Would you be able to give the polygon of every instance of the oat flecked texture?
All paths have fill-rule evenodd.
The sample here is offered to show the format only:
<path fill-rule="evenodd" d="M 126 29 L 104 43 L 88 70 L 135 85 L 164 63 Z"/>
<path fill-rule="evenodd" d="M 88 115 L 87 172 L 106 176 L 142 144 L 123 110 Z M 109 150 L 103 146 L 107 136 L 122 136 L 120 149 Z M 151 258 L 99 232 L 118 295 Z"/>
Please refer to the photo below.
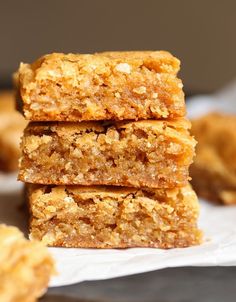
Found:
<path fill-rule="evenodd" d="M 32 64 L 21 64 L 15 76 L 15 81 L 19 91 L 19 102 L 27 119 L 33 121 L 79 121 L 96 120 L 151 119 L 180 117 L 185 115 L 185 106 L 182 81 L 176 75 L 180 67 L 180 61 L 167 52 L 163 51 L 136 51 L 132 52 L 109 52 L 93 54 L 69 54 L 55 53 L 43 56 Z"/>
<path fill-rule="evenodd" d="M 172 121 L 146 121 L 111 123 L 94 122 L 74 123 L 30 123 L 26 129 L 22 143 L 22 156 L 20 163 L 19 179 L 25 182 L 43 184 L 109 185 L 141 187 L 164 188 L 186 185 L 189 179 L 188 170 L 194 155 L 195 140 L 190 135 L 188 129 L 190 125 L 188 121 L 183 119 Z"/>
<path fill-rule="evenodd" d="M 141 189 L 114 187 L 101 187 L 63 186 L 45 186 L 28 184 L 28 201 L 31 214 L 30 231 L 31 238 L 41 240 L 49 246 L 100 248 L 154 247 L 163 248 L 186 247 L 201 243 L 201 233 L 196 226 L 199 213 L 199 206 L 196 195 L 189 185 L 181 188 L 169 189 Z"/>
<path fill-rule="evenodd" d="M 28 204 L 30 213 L 30 238 L 39 240 L 51 247 L 107 248 L 152 247 L 166 249 L 193 246 L 201 243 L 202 234 L 197 225 L 199 206 L 197 197 L 190 184 L 189 168 L 193 160 L 196 142 L 190 131 L 191 124 L 186 117 L 185 101 L 182 82 L 178 77 L 181 62 L 167 51 L 127 51 L 116 52 L 111 51 L 94 54 L 72 54 L 54 53 L 43 56 L 31 64 L 21 63 L 14 77 L 17 94 L 18 110 L 30 121 L 24 132 L 21 145 L 22 154 L 19 163 L 18 179 L 26 183 Z"/>
<path fill-rule="evenodd" d="M 50 277 L 54 272 L 54 263 L 46 247 L 42 243 L 35 241 L 31 242 L 25 239 L 22 233 L 15 227 L 11 227 L 4 225 L 0 225 L 0 302 L 34 302 L 43 295 L 47 288 Z"/>

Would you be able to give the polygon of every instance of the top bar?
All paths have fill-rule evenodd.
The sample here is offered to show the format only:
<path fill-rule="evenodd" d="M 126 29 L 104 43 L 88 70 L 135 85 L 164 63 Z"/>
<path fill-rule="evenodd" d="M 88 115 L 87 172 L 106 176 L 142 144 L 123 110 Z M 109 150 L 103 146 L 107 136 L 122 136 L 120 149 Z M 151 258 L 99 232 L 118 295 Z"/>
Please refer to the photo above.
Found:
<path fill-rule="evenodd" d="M 26 119 L 34 121 L 84 121 L 95 120 L 152 119 L 181 117 L 185 115 L 185 105 L 182 81 L 176 77 L 180 67 L 180 61 L 167 52 L 163 51 L 132 51 L 130 52 L 108 52 L 92 54 L 69 54 L 55 53 L 43 56 L 32 64 L 21 64 L 15 78 L 19 94 L 19 107 L 22 107 Z"/>

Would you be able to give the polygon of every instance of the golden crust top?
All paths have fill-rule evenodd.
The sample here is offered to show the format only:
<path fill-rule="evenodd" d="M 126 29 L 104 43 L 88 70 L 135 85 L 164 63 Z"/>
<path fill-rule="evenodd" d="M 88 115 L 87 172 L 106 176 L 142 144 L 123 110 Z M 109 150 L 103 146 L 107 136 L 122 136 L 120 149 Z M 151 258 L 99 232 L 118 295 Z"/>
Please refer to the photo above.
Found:
<path fill-rule="evenodd" d="M 128 133 L 132 133 L 136 130 L 140 130 L 149 133 L 153 133 L 157 135 L 163 134 L 169 137 L 175 137 L 175 138 L 185 142 L 186 145 L 192 144 L 194 147 L 196 143 L 193 137 L 190 136 L 188 131 L 191 125 L 187 119 L 176 119 L 175 121 L 155 120 L 150 120 L 131 122 L 115 122 L 111 123 L 93 122 L 85 122 L 77 123 L 73 122 L 69 123 L 56 123 L 58 122 L 50 123 L 30 123 L 25 131 L 25 135 L 39 135 L 43 134 L 49 137 L 52 133 L 56 133 L 59 136 L 68 136 L 79 133 L 95 132 L 98 134 L 107 133 L 108 129 L 116 129 L 119 133 L 119 131 L 123 131 Z"/>
<path fill-rule="evenodd" d="M 15 75 L 15 82 L 17 83 L 22 81 L 23 87 L 29 86 L 32 81 L 36 80 L 40 81 L 44 79 L 61 77 L 62 73 L 66 77 L 71 78 L 72 83 L 74 78 L 74 85 L 83 74 L 90 73 L 95 73 L 98 75 L 108 75 L 112 73 L 119 73 L 130 74 L 134 70 L 145 68 L 153 70 L 158 73 L 167 73 L 176 75 L 178 73 L 180 66 L 180 61 L 169 53 L 164 51 L 134 51 L 132 52 L 110 52 L 91 54 L 72 54 L 54 53 L 43 56 L 31 64 L 27 64 L 21 63 L 18 71 Z"/>
<path fill-rule="evenodd" d="M 27 128 L 29 132 L 32 130 L 43 131 L 47 130 L 58 131 L 68 133 L 81 131 L 82 132 L 91 131 L 104 132 L 105 129 L 112 126 L 118 129 L 128 129 L 134 127 L 138 127 L 138 128 L 159 130 L 167 128 L 173 129 L 186 130 L 190 129 L 191 125 L 188 119 L 182 118 L 172 120 L 149 120 L 118 122 L 102 122 L 98 121 L 84 122 L 76 123 L 78 122 L 51 122 L 37 123 L 39 122 L 29 123 Z"/>
<path fill-rule="evenodd" d="M 38 78 L 48 74 L 56 76 L 56 70 L 60 67 L 61 69 L 66 75 L 83 73 L 92 72 L 99 74 L 106 74 L 111 69 L 115 69 L 116 72 L 130 73 L 132 68 L 136 69 L 144 67 L 151 69 L 157 72 L 175 74 L 179 71 L 180 65 L 180 61 L 168 52 L 164 51 L 132 51 L 130 52 L 108 52 L 92 54 L 72 54 L 54 53 L 43 56 L 30 65 L 28 64 L 21 63 L 19 70 L 19 74 L 25 74 L 26 76 L 30 74 L 30 70 L 36 72 L 35 76 Z M 77 67 L 72 68 L 73 65 Z"/>
<path fill-rule="evenodd" d="M 142 120 L 134 122 L 125 122 L 115 123 L 121 128 L 128 128 L 133 126 L 131 125 L 137 125 L 137 126 L 145 128 L 150 127 L 158 129 L 161 128 L 169 127 L 175 129 L 185 129 L 187 130 L 191 128 L 191 124 L 190 121 L 185 118 L 177 118 L 179 119 L 167 120 Z"/>
<path fill-rule="evenodd" d="M 50 198 L 57 199 L 64 199 L 69 202 L 68 196 L 74 196 L 78 195 L 84 199 L 88 199 L 103 200 L 109 198 L 115 199 L 120 201 L 125 199 L 131 195 L 131 198 L 145 198 L 159 202 L 165 200 L 165 202 L 176 200 L 176 202 L 182 202 L 187 204 L 191 207 L 195 209 L 196 213 L 200 212 L 199 211 L 199 204 L 197 201 L 197 197 L 195 193 L 192 189 L 190 184 L 179 188 L 167 189 L 154 189 L 144 188 L 140 189 L 128 187 L 102 186 L 46 186 L 41 185 L 27 184 L 27 188 L 32 194 L 32 200 L 41 196 L 45 195 L 50 194 Z"/>

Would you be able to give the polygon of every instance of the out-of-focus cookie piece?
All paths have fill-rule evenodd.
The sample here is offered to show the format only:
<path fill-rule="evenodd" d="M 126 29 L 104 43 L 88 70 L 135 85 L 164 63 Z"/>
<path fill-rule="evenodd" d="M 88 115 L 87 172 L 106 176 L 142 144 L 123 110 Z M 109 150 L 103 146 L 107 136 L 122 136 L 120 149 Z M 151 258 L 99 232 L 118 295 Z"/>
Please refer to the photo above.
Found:
<path fill-rule="evenodd" d="M 4 225 L 0 225 L 0 301 L 5 302 L 34 302 L 45 293 L 51 276 L 54 272 L 54 262 L 47 249 L 42 243 L 34 241 L 31 242 L 25 239 L 22 233 L 17 228 Z"/>
<path fill-rule="evenodd" d="M 18 166 L 18 160 L 20 156 L 20 139 L 23 133 L 23 131 L 27 123 L 21 115 L 20 113 L 15 110 L 15 106 L 14 93 L 11 91 L 4 91 L 0 93 L 0 170 L 7 172 L 16 171 Z"/>
<path fill-rule="evenodd" d="M 15 110 L 14 92 L 10 90 L 2 90 L 4 91 L 0 91 L 0 113 L 5 112 L 11 112 Z"/>
<path fill-rule="evenodd" d="M 196 150 L 196 157 L 193 164 L 190 168 L 190 174 L 192 177 L 192 185 L 199 196 L 215 202 L 219 202 L 225 204 L 236 204 L 236 116 L 217 113 L 211 113 L 198 119 L 192 121 L 192 133 L 198 142 Z"/>

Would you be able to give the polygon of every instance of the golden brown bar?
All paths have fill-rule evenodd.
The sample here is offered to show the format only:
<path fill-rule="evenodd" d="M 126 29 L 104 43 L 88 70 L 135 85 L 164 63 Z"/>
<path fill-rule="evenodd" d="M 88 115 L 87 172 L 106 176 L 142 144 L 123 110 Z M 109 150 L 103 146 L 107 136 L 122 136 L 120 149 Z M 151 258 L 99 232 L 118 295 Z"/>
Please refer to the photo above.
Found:
<path fill-rule="evenodd" d="M 185 109 L 184 94 L 182 88 L 182 82 L 176 76 L 180 66 L 180 61 L 167 52 L 163 51 L 136 51 L 132 52 L 111 52 L 92 54 L 71 54 L 53 53 L 40 58 L 32 64 L 21 64 L 15 78 L 16 85 L 19 89 L 19 107 L 23 107 L 24 114 L 27 119 L 33 121 L 81 121 L 96 120 L 151 119 L 180 117 L 185 115 Z"/>
<path fill-rule="evenodd" d="M 22 157 L 20 163 L 19 179 L 25 182 L 43 184 L 109 185 L 143 187 L 150 187 L 157 188 L 181 186 L 187 184 L 189 178 L 188 169 L 194 154 L 195 140 L 190 136 L 188 129 L 190 125 L 188 121 L 183 119 L 172 121 L 146 121 L 115 123 L 92 122 L 72 123 L 31 123 L 27 128 L 22 143 Z"/>
<path fill-rule="evenodd" d="M 236 116 L 216 113 L 211 113 L 203 117 L 193 121 L 192 131 L 198 142 L 196 151 L 197 155 L 191 168 L 190 171 L 192 178 L 192 183 L 196 191 L 200 196 L 209 200 L 226 204 L 236 204 L 236 122 Z"/>
<path fill-rule="evenodd" d="M 51 276 L 54 272 L 54 263 L 46 247 L 41 242 L 31 242 L 25 239 L 22 233 L 15 227 L 11 227 L 4 225 L 0 225 L 0 302 L 34 302 L 43 295 L 47 288 Z"/>
<path fill-rule="evenodd" d="M 166 249 L 177 247 L 186 247 L 199 244 L 201 241 L 201 233 L 197 226 L 197 221 L 199 213 L 199 204 L 195 193 L 189 185 L 179 188 L 164 190 L 142 189 L 110 187 L 51 186 L 28 185 L 28 196 L 31 215 L 30 230 L 30 238 L 41 240 L 49 246 L 96 248 L 153 247 Z"/>
<path fill-rule="evenodd" d="M 27 123 L 21 115 L 15 109 L 14 102 L 15 104 L 14 95 L 12 91 L 2 91 L 0 94 L 0 170 L 7 172 L 16 171 L 18 167 L 18 160 L 20 156 L 20 138 L 23 134 L 23 131 Z"/>

